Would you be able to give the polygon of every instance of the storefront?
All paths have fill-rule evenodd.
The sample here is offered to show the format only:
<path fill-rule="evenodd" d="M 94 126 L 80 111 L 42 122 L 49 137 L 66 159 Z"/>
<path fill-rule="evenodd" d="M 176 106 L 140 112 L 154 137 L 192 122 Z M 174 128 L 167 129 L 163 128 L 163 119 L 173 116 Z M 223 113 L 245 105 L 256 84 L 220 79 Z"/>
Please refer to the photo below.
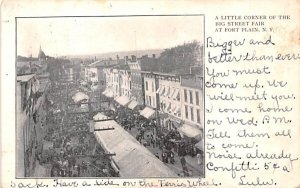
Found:
<path fill-rule="evenodd" d="M 166 113 L 160 112 L 159 117 L 160 117 L 160 121 L 161 129 L 166 133 L 172 130 L 175 130 L 179 128 L 180 126 L 181 128 L 182 122 L 183 124 L 182 120 L 172 115 Z"/>

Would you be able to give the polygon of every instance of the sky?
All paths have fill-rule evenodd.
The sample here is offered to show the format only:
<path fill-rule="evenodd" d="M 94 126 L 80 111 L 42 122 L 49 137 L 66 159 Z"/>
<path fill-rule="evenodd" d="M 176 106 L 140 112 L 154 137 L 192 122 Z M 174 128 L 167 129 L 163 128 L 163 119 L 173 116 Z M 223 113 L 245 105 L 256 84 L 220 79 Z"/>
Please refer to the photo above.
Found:
<path fill-rule="evenodd" d="M 77 55 L 84 55 L 100 53 L 153 49 L 164 49 L 195 40 L 203 42 L 204 33 L 203 22 L 204 18 L 201 16 L 137 16 L 133 17 L 90 17 L 48 18 L 17 18 L 17 55 L 37 57 L 40 46 L 41 46 L 46 55 L 52 56 Z"/>

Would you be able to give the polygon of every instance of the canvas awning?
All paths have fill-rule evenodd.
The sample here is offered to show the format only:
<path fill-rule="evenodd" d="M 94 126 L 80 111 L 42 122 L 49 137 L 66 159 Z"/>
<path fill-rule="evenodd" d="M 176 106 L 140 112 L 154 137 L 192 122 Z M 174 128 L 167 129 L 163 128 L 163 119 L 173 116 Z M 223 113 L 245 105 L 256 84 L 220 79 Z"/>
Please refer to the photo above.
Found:
<path fill-rule="evenodd" d="M 161 86 L 163 85 L 160 85 L 156 92 L 158 95 L 160 93 L 163 87 Z"/>
<path fill-rule="evenodd" d="M 140 113 L 140 115 L 142 115 L 144 117 L 148 119 L 154 118 L 155 112 L 155 110 L 154 110 L 149 107 L 145 107 Z"/>
<path fill-rule="evenodd" d="M 137 101 L 133 100 L 132 99 L 128 106 L 129 109 L 134 110 L 139 104 Z"/>
<path fill-rule="evenodd" d="M 114 97 L 113 96 L 113 90 L 112 92 L 111 90 L 107 92 L 105 96 L 106 96 L 110 98 Z"/>
<path fill-rule="evenodd" d="M 174 113 L 178 114 L 176 113 L 180 113 L 181 107 L 179 105 L 175 108 Z"/>
<path fill-rule="evenodd" d="M 102 92 L 103 96 L 104 94 L 105 96 L 110 98 L 113 97 L 113 93 L 111 89 L 107 88 L 103 91 L 105 92 Z"/>
<path fill-rule="evenodd" d="M 179 89 L 176 89 L 172 96 L 173 99 L 175 100 L 179 95 Z"/>
<path fill-rule="evenodd" d="M 112 161 L 116 164 L 115 167 L 118 171 L 121 177 L 127 177 L 125 178 L 136 177 L 176 177 L 177 175 L 167 166 L 155 156 L 147 149 L 140 144 L 137 140 L 121 127 L 118 123 L 113 120 L 98 122 L 95 123 L 95 129 L 98 129 L 111 127 L 115 128 L 113 130 L 101 131 L 95 131 L 94 134 L 98 142 L 102 147 L 106 153 L 112 153 L 116 155 L 111 157 Z"/>
<path fill-rule="evenodd" d="M 77 92 L 72 98 L 73 99 L 75 103 L 77 103 L 83 100 L 89 100 L 89 99 L 88 95 L 85 94 L 81 92 Z"/>
<path fill-rule="evenodd" d="M 120 105 L 125 106 L 130 102 L 130 99 L 126 96 L 121 96 L 115 99 Z"/>
<path fill-rule="evenodd" d="M 202 132 L 201 130 L 196 128 L 191 125 L 185 124 L 183 124 L 182 127 L 179 128 L 180 133 L 181 132 L 188 137 L 192 138 L 201 139 L 202 137 Z"/>
<path fill-rule="evenodd" d="M 172 104 L 171 107 L 170 112 L 174 113 L 176 109 L 177 105 L 176 104 Z"/>
<path fill-rule="evenodd" d="M 202 151 L 204 151 L 204 147 L 203 140 L 200 140 L 199 142 L 195 144 L 195 147 Z"/>
<path fill-rule="evenodd" d="M 163 86 L 161 86 L 161 90 L 159 91 L 159 95 L 162 96 L 163 95 L 165 91 L 165 87 Z"/>
<path fill-rule="evenodd" d="M 167 103 L 165 110 L 165 111 L 169 111 L 171 105 L 170 101 L 169 103 Z"/>
<path fill-rule="evenodd" d="M 173 95 L 176 90 L 175 88 L 171 88 L 170 91 L 169 95 L 167 96 L 170 98 L 172 98 Z"/>
<path fill-rule="evenodd" d="M 92 85 L 91 88 L 92 91 L 96 91 L 98 89 L 98 85 Z"/>
<path fill-rule="evenodd" d="M 170 87 L 167 87 L 165 92 L 164 92 L 163 96 L 166 97 L 169 95 L 170 91 Z"/>
<path fill-rule="evenodd" d="M 111 108 L 110 106 L 110 110 L 114 111 L 115 113 L 116 109 L 116 108 L 112 106 Z"/>
<path fill-rule="evenodd" d="M 107 119 L 109 118 L 105 115 L 99 112 L 94 116 L 93 115 L 93 120 L 102 120 Z"/>

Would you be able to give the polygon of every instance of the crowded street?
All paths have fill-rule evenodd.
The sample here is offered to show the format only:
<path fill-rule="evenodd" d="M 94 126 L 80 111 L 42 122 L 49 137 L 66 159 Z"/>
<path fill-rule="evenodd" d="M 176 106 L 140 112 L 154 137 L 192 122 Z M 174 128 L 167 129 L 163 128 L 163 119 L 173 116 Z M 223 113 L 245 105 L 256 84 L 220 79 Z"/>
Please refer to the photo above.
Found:
<path fill-rule="evenodd" d="M 51 85 L 49 91 L 46 95 L 46 99 L 43 107 L 47 112 L 45 119 L 42 123 L 40 134 L 42 139 L 38 141 L 35 169 L 33 173 L 35 176 L 54 177 L 114 177 L 119 176 L 118 172 L 112 167 L 110 162 L 112 154 L 107 154 L 98 143 L 93 133 L 90 129 L 90 122 L 97 113 L 100 112 L 109 118 L 114 120 L 137 141 L 143 147 L 150 151 L 156 158 L 160 160 L 174 172 L 178 177 L 197 176 L 203 175 L 203 162 L 200 157 L 195 148 L 189 148 L 189 143 L 183 142 L 178 131 L 169 131 L 166 135 L 162 130 L 158 128 L 154 119 L 149 120 L 140 115 L 137 111 L 122 106 L 110 98 L 103 95 L 99 92 L 91 90 L 78 82 L 67 82 L 63 79 Z M 76 99 L 76 93 L 82 94 L 87 99 Z"/>
<path fill-rule="evenodd" d="M 110 54 L 106 54 L 101 50 L 94 55 L 78 56 L 55 56 L 46 54 L 40 43 L 37 56 L 26 56 L 18 55 L 17 62 L 17 156 L 16 164 L 18 168 L 17 177 L 113 177 L 130 178 L 163 177 L 204 177 L 204 105 L 202 52 L 203 44 L 196 40 L 188 42 L 183 41 L 175 45 L 165 46 L 158 50 L 146 49 L 137 54 L 135 51 L 119 52 L 109 48 Z"/>
<path fill-rule="evenodd" d="M 41 126 L 41 132 L 40 132 L 42 139 L 38 141 L 38 145 L 36 166 L 34 174 L 38 176 L 55 177 L 112 177 L 116 176 L 109 165 L 109 159 L 103 152 L 101 148 L 97 144 L 93 134 L 90 132 L 88 122 L 90 114 L 80 108 L 76 105 L 72 104 L 72 99 L 70 93 L 76 92 L 78 88 L 74 87 L 67 88 L 67 84 L 61 83 L 55 83 L 50 89 L 46 96 L 46 100 L 44 107 L 48 111 L 45 122 Z"/>

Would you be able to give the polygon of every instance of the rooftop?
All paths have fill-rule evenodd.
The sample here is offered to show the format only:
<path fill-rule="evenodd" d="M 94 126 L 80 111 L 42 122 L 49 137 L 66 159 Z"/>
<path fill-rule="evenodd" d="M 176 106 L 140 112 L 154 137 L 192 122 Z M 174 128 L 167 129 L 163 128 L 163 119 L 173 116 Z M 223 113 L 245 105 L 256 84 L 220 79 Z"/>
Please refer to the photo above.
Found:
<path fill-rule="evenodd" d="M 20 82 L 27 82 L 32 79 L 35 75 L 36 74 L 25 74 L 21 75 L 17 75 L 17 81 Z"/>
<path fill-rule="evenodd" d="M 104 66 L 114 65 L 118 63 L 117 62 L 116 60 L 109 59 L 107 60 L 99 60 L 94 62 L 87 66 L 91 67 Z"/>

